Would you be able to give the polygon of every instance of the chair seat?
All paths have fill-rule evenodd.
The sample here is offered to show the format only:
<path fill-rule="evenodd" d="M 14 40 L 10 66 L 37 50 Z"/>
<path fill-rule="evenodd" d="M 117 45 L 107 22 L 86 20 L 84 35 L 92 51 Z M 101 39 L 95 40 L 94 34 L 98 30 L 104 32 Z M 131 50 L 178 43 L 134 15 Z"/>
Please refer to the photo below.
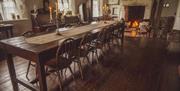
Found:
<path fill-rule="evenodd" d="M 103 46 L 103 42 L 101 41 L 95 40 L 97 41 L 93 41 L 90 46 L 89 51 L 93 51 L 99 49 L 101 49 Z"/>
<path fill-rule="evenodd" d="M 56 58 L 50 60 L 45 63 L 45 65 L 55 69 L 58 67 L 58 69 L 63 69 L 69 67 L 69 66 L 72 62 L 73 58 L 72 60 L 62 57 L 59 57 L 59 61 L 56 60 Z M 57 64 L 57 62 L 58 62 L 58 63 Z"/>

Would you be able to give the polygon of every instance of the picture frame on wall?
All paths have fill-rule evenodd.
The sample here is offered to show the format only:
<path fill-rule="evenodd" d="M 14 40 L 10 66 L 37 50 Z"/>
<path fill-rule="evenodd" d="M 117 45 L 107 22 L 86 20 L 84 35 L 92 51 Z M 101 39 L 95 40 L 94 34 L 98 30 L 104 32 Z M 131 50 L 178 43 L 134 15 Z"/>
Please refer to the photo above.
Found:
<path fill-rule="evenodd" d="M 108 0 L 108 4 L 118 4 L 119 2 L 119 0 Z"/>
<path fill-rule="evenodd" d="M 120 6 L 118 5 L 111 5 L 110 8 L 112 17 L 113 16 L 114 16 L 118 17 L 120 13 Z"/>
<path fill-rule="evenodd" d="M 112 15 L 118 15 L 118 9 L 119 8 L 116 7 L 112 8 Z"/>

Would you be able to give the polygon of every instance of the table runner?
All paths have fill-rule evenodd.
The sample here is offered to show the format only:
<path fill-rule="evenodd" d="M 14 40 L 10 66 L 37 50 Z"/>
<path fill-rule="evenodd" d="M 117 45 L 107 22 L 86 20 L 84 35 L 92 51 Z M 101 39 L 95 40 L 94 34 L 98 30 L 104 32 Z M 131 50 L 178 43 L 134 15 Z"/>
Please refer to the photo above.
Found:
<path fill-rule="evenodd" d="M 60 34 L 62 35 L 57 35 L 56 32 L 42 35 L 29 38 L 24 39 L 28 42 L 26 43 L 37 44 L 44 44 L 59 40 L 66 38 L 75 36 L 85 33 L 89 32 L 93 30 L 105 27 L 115 23 L 115 21 L 106 21 L 106 23 L 102 22 L 98 22 L 94 24 L 87 25 L 79 27 L 73 28 L 68 29 L 64 31 L 61 31 L 64 29 L 58 29 L 60 30 Z"/>

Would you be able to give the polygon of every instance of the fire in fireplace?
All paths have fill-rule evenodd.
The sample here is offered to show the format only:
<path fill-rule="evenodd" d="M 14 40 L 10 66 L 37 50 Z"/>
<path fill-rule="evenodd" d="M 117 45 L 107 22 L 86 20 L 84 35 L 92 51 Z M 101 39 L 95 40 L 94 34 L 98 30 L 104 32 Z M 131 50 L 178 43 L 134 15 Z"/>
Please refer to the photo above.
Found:
<path fill-rule="evenodd" d="M 139 26 L 139 21 L 137 20 L 133 20 L 135 21 L 129 21 L 128 24 L 129 28 L 138 28 Z"/>
<path fill-rule="evenodd" d="M 136 37 L 138 30 L 139 32 L 139 28 L 140 22 L 137 20 L 133 20 L 135 21 L 129 21 L 128 25 L 130 29 L 131 33 L 131 35 L 132 37 Z"/>

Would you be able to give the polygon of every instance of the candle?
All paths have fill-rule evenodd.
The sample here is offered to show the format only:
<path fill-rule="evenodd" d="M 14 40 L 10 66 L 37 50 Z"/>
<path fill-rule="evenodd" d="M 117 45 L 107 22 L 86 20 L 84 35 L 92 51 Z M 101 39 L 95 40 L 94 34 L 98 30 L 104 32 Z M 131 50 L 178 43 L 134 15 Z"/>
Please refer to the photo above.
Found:
<path fill-rule="evenodd" d="M 52 19 L 52 8 L 53 7 L 49 6 L 50 18 L 50 23 Z"/>
<path fill-rule="evenodd" d="M 56 23 L 57 31 L 56 29 L 58 35 L 59 34 L 58 27 L 59 29 L 58 17 L 59 11 L 58 13 L 59 9 L 59 5 L 58 7 L 59 3 L 59 0 L 57 0 L 55 4 L 56 6 Z"/>

